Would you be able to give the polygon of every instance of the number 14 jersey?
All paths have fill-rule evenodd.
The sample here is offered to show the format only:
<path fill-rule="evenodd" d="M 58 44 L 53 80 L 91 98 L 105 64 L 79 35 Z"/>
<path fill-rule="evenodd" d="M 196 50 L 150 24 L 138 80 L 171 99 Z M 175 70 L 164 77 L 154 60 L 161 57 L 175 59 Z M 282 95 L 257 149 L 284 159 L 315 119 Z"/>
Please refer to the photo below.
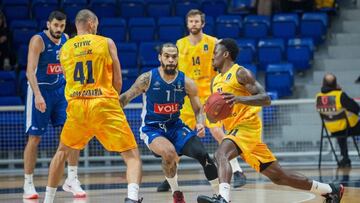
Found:
<path fill-rule="evenodd" d="M 113 62 L 109 51 L 108 42 L 108 38 L 102 36 L 90 34 L 80 35 L 68 40 L 62 47 L 60 57 L 60 61 L 63 68 L 66 82 L 65 92 L 65 96 L 68 101 L 73 99 L 82 98 L 114 98 L 118 99 L 119 95 L 113 86 Z"/>

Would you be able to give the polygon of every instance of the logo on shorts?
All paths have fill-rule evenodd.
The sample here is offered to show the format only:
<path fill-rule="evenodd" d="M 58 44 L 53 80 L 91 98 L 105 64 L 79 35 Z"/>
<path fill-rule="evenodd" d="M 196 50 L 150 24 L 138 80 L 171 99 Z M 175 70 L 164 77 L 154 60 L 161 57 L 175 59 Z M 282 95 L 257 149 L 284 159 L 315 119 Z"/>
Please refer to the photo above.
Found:
<path fill-rule="evenodd" d="M 171 114 L 175 113 L 179 111 L 179 104 L 177 103 L 172 103 L 160 104 L 156 104 L 155 102 L 154 107 L 154 112 L 158 114 Z"/>
<path fill-rule="evenodd" d="M 61 65 L 59 64 L 48 64 L 47 69 L 47 74 L 60 74 L 64 73 L 62 71 Z"/>

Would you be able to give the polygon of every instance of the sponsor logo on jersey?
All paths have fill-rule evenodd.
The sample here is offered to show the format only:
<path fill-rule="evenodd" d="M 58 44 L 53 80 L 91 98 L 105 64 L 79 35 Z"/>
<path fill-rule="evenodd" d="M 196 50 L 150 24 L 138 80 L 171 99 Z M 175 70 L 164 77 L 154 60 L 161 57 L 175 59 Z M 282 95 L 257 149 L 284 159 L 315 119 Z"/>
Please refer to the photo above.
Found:
<path fill-rule="evenodd" d="M 160 90 L 160 85 L 161 85 L 159 81 L 157 81 L 153 84 L 153 88 L 151 89 L 156 90 Z"/>
<path fill-rule="evenodd" d="M 208 45 L 209 44 L 204 44 L 203 48 L 204 52 L 208 52 L 208 48 L 209 50 Z"/>
<path fill-rule="evenodd" d="M 47 74 L 60 74 L 64 73 L 62 71 L 61 65 L 59 64 L 48 64 L 47 69 Z"/>
<path fill-rule="evenodd" d="M 154 112 L 158 114 L 171 114 L 175 113 L 179 111 L 179 104 L 177 103 L 173 103 L 157 104 L 155 102 L 154 107 Z"/>

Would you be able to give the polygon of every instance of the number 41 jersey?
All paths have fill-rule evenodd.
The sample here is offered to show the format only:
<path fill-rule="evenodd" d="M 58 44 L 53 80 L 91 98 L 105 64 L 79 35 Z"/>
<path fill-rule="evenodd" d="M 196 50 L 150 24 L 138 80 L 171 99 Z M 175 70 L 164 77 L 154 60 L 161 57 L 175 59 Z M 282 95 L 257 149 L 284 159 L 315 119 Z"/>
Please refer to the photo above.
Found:
<path fill-rule="evenodd" d="M 184 97 L 186 96 L 185 85 L 185 76 L 183 72 L 179 71 L 176 77 L 173 81 L 169 82 L 164 81 L 160 75 L 158 68 L 156 68 L 151 70 L 151 78 L 150 83 L 148 89 L 144 94 L 144 105 L 142 114 L 145 124 L 163 124 L 169 122 L 173 122 L 178 121 L 180 114 L 180 110 L 184 102 Z"/>
<path fill-rule="evenodd" d="M 113 62 L 109 51 L 108 42 L 108 38 L 102 36 L 90 34 L 79 35 L 67 41 L 63 46 L 61 50 L 60 61 L 63 68 L 66 82 L 65 93 L 66 99 L 69 100 L 80 98 L 114 98 L 118 99 L 119 95 L 113 86 Z"/>

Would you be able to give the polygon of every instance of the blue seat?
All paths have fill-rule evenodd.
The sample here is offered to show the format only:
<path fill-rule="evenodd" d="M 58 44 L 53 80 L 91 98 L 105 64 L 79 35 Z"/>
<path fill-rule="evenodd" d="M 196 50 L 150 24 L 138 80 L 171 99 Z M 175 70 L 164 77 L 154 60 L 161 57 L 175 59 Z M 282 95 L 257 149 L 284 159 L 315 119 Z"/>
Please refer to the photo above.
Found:
<path fill-rule="evenodd" d="M 152 18 L 131 18 L 129 21 L 128 27 L 129 29 L 129 35 L 130 41 L 137 42 L 149 41 L 153 41 L 155 36 L 155 28 L 156 28 L 155 24 L 155 20 Z"/>
<path fill-rule="evenodd" d="M 145 16 L 145 4 L 144 0 L 123 0 L 119 2 L 120 4 L 120 9 L 121 17 L 126 18 L 141 17 Z"/>
<path fill-rule="evenodd" d="M 216 36 L 219 38 L 234 38 L 236 39 L 240 37 L 241 30 L 242 24 L 242 20 L 241 16 L 235 15 L 221 15 L 223 16 L 218 16 L 216 22 Z"/>
<path fill-rule="evenodd" d="M 226 14 L 227 6 L 227 2 L 223 0 L 204 0 L 202 1 L 201 2 L 201 8 L 200 10 L 208 16 L 212 16 L 215 17 Z"/>
<path fill-rule="evenodd" d="M 200 5 L 198 1 L 196 0 L 177 0 L 179 1 L 175 1 L 175 15 L 181 17 L 186 16 L 189 10 L 194 9 L 199 9 L 200 7 Z"/>
<path fill-rule="evenodd" d="M 16 94 L 16 75 L 14 71 L 0 71 L 0 96 L 15 96 Z"/>
<path fill-rule="evenodd" d="M 249 14 L 252 9 L 254 9 L 254 5 L 252 3 L 253 0 L 232 0 L 230 6 L 230 13 L 234 14 L 238 14 L 242 15 Z"/>
<path fill-rule="evenodd" d="M 240 64 L 250 64 L 254 62 L 255 61 L 256 49 L 256 44 L 254 39 L 240 39 L 236 41 L 240 50 L 236 62 Z"/>
<path fill-rule="evenodd" d="M 20 69 L 25 69 L 27 64 L 28 47 L 28 44 L 21 44 L 18 49 L 17 52 L 17 61 L 20 67 Z"/>
<path fill-rule="evenodd" d="M 118 8 L 117 5 L 117 1 L 115 0 L 91 0 L 89 6 L 92 11 L 100 18 L 111 18 L 116 17 Z"/>
<path fill-rule="evenodd" d="M 140 66 L 143 67 L 155 67 L 160 65 L 160 63 L 158 59 L 159 50 L 162 43 L 158 42 L 142 42 L 144 43 L 140 43 L 139 50 L 139 58 Z"/>
<path fill-rule="evenodd" d="M 287 54 L 287 58 L 288 62 L 293 64 L 295 69 L 296 70 L 301 71 L 309 69 L 311 67 L 311 63 L 313 59 L 314 51 L 314 47 L 313 40 L 310 38 L 304 38 L 302 39 L 298 38 L 294 38 L 296 39 L 291 39 L 288 41 Z"/>
<path fill-rule="evenodd" d="M 254 64 L 239 64 L 241 65 L 247 69 L 251 71 L 251 72 L 256 79 L 257 76 L 257 71 L 258 73 L 257 68 L 258 67 Z"/>
<path fill-rule="evenodd" d="M 4 96 L 6 97 L 1 96 L 0 99 L 0 106 L 15 106 L 22 105 L 22 101 L 20 97 L 16 96 Z"/>
<path fill-rule="evenodd" d="M 125 19 L 119 18 L 104 18 L 101 21 L 100 25 L 99 23 L 99 30 L 102 35 L 110 38 L 114 40 L 115 43 L 125 41 L 126 39 L 126 23 Z"/>
<path fill-rule="evenodd" d="M 183 37 L 185 32 L 185 27 L 183 18 L 179 17 L 160 17 L 158 20 L 158 33 L 159 39 L 160 41 L 173 42 L 177 42 L 175 41 Z"/>
<path fill-rule="evenodd" d="M 122 69 L 137 69 L 137 47 L 136 43 L 119 43 L 118 45 L 117 43 L 117 48 L 118 54 L 120 61 Z"/>
<path fill-rule="evenodd" d="M 63 0 L 62 3 L 62 7 L 64 11 L 67 16 L 68 21 L 70 22 L 74 22 L 76 15 L 80 10 L 87 8 L 87 0 Z"/>
<path fill-rule="evenodd" d="M 328 23 L 328 16 L 324 13 L 304 13 L 302 17 L 300 29 L 301 33 L 301 37 L 306 38 L 312 38 L 314 41 L 314 45 L 318 45 L 324 42 L 326 38 L 326 35 Z"/>
<path fill-rule="evenodd" d="M 28 0 L 2 0 L 2 10 L 4 13 L 6 17 L 8 23 L 10 24 L 11 21 L 14 20 L 29 19 L 29 13 L 30 1 Z"/>
<path fill-rule="evenodd" d="M 249 15 L 245 17 L 243 24 L 244 37 L 249 38 L 257 38 L 255 39 L 263 38 L 267 37 L 269 33 L 270 25 L 270 20 L 269 16 L 251 15 Z"/>
<path fill-rule="evenodd" d="M 147 16 L 156 18 L 160 17 L 164 17 L 171 16 L 172 12 L 172 0 L 146 0 L 146 10 Z"/>
<path fill-rule="evenodd" d="M 279 97 L 290 96 L 292 95 L 292 91 L 294 83 L 293 65 L 289 63 L 285 63 L 281 64 L 269 64 L 266 71 L 265 80 L 266 91 L 273 91 L 277 92 Z"/>
<path fill-rule="evenodd" d="M 215 27 L 214 18 L 211 16 L 206 16 L 205 21 L 205 25 L 203 29 L 204 33 L 210 35 L 214 36 L 213 35 L 215 34 L 214 29 L 215 31 Z"/>
<path fill-rule="evenodd" d="M 57 0 L 33 0 L 32 5 L 32 16 L 37 20 L 47 20 L 50 13 L 53 11 L 58 9 L 59 5 Z"/>
<path fill-rule="evenodd" d="M 35 29 L 21 28 L 23 29 L 14 29 L 13 32 L 13 44 L 15 48 L 17 48 L 22 44 L 28 44 L 32 36 L 34 36 L 37 32 L 37 30 Z"/>
<path fill-rule="evenodd" d="M 20 90 L 20 94 L 23 100 L 24 101 L 25 101 L 27 93 L 28 84 L 27 83 L 26 71 L 25 70 L 21 70 L 19 76 L 18 86 Z"/>
<path fill-rule="evenodd" d="M 288 13 L 290 14 L 275 14 L 272 21 L 272 31 L 273 37 L 287 39 L 296 37 L 299 25 L 299 18 L 297 14 L 293 13 Z"/>
<path fill-rule="evenodd" d="M 10 27 L 11 30 L 20 29 L 36 29 L 38 28 L 38 24 L 37 21 L 33 20 L 32 20 L 26 19 L 28 20 L 15 20 L 11 22 Z"/>
<path fill-rule="evenodd" d="M 262 115 L 263 121 L 264 126 L 270 125 L 277 121 L 277 115 L 276 115 L 278 111 L 278 107 L 273 105 L 271 106 L 266 106 L 262 108 L 262 112 L 263 116 Z M 275 100 L 279 99 L 278 93 L 275 91 L 268 91 L 267 93 L 271 100 Z"/>
<path fill-rule="evenodd" d="M 275 39 L 263 39 L 258 42 L 258 60 L 260 67 L 258 67 L 262 70 L 265 70 L 267 65 L 273 63 L 278 63 L 282 62 L 285 49 L 285 45 L 283 39 L 277 39 L 273 38 Z"/>

